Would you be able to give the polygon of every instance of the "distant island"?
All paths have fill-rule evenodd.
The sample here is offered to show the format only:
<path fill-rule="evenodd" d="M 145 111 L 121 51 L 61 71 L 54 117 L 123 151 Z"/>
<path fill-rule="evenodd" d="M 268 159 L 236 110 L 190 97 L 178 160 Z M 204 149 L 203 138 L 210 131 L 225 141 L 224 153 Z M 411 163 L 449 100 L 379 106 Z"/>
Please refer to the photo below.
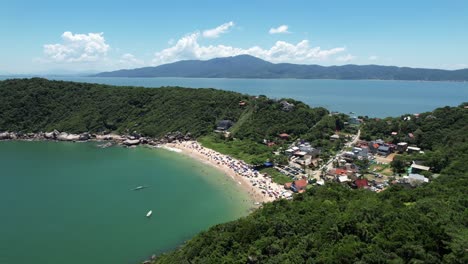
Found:
<path fill-rule="evenodd" d="M 373 65 L 352 65 L 334 66 L 306 65 L 283 63 L 276 64 L 248 55 L 241 55 L 232 57 L 216 58 L 204 61 L 200 60 L 185 60 L 153 67 L 147 67 L 132 69 L 124 69 L 115 71 L 98 73 L 90 76 L 95 77 L 176 77 L 199 78 L 248 78 L 271 79 L 289 78 L 296 79 L 330 79 L 353 80 L 365 79 L 378 80 L 403 80 L 426 81 L 468 81 L 468 69 L 452 70 L 431 69 Z"/>

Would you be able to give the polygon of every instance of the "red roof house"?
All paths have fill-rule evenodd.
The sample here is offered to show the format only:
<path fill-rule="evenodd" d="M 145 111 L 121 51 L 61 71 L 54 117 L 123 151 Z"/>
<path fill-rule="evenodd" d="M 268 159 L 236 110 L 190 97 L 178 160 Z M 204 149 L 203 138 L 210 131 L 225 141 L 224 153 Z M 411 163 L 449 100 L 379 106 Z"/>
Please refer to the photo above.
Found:
<path fill-rule="evenodd" d="M 368 180 L 364 178 L 362 179 L 357 179 L 355 182 L 356 186 L 359 188 L 364 188 L 368 187 Z"/>

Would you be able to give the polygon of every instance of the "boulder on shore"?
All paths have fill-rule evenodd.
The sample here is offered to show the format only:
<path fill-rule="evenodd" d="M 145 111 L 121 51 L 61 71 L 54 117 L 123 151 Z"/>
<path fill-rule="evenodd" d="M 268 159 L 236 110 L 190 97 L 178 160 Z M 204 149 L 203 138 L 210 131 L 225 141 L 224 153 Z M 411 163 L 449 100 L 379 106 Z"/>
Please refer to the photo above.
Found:
<path fill-rule="evenodd" d="M 4 133 L 0 133 L 0 140 L 2 140 L 11 139 L 11 134 L 8 132 L 2 132 Z"/>
<path fill-rule="evenodd" d="M 63 132 L 61 133 L 57 136 L 57 138 L 58 140 L 63 141 L 76 141 L 80 139 L 80 136 L 76 134 L 70 134 Z"/>
<path fill-rule="evenodd" d="M 140 144 L 140 140 L 138 139 L 130 140 L 132 139 L 128 139 L 124 141 L 123 140 L 123 144 L 127 146 L 131 146 Z"/>

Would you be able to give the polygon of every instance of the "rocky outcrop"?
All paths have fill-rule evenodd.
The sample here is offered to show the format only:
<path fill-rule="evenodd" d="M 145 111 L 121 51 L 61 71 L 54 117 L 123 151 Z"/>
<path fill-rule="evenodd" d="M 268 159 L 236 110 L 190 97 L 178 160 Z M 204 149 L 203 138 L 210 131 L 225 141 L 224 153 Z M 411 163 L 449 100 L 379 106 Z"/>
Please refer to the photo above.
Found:
<path fill-rule="evenodd" d="M 2 132 L 4 133 L 0 133 L 0 140 L 6 140 L 11 139 L 11 133 L 7 132 Z"/>
<path fill-rule="evenodd" d="M 78 141 L 80 139 L 80 135 L 74 134 L 69 134 L 65 132 L 61 132 L 57 137 L 57 140 L 62 141 Z"/>
<path fill-rule="evenodd" d="M 124 141 L 123 140 L 123 144 L 127 146 L 131 146 L 138 145 L 140 144 L 140 140 L 138 139 L 128 139 Z"/>

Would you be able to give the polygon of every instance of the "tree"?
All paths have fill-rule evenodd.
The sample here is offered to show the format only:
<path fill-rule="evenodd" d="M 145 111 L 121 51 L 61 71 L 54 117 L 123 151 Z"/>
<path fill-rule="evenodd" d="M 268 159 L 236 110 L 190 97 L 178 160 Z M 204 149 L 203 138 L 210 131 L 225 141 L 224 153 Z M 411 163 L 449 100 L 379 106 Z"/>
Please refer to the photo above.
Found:
<path fill-rule="evenodd" d="M 396 173 L 401 173 L 405 172 L 405 168 L 406 166 L 405 161 L 401 159 L 398 156 L 393 159 L 393 160 L 390 164 L 395 174 Z"/>

